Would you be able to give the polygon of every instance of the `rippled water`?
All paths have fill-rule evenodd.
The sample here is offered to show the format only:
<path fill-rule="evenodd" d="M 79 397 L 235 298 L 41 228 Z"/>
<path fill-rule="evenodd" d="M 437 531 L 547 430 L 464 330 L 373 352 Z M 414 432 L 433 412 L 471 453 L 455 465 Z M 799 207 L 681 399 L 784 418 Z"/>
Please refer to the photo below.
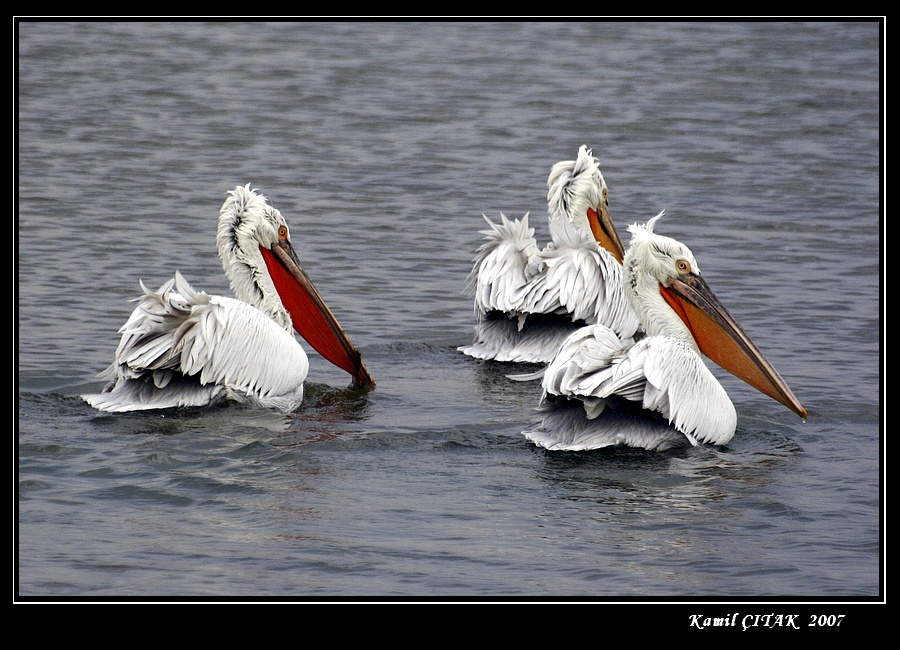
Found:
<path fill-rule="evenodd" d="M 880 36 L 878 23 L 601 23 L 61 23 L 18 22 L 17 596 L 28 598 L 531 598 L 856 599 L 882 596 L 881 480 Z M 531 214 L 539 239 L 546 239 L 546 177 L 553 162 L 572 157 L 581 143 L 593 148 L 609 185 L 612 216 L 620 228 L 668 210 L 657 229 L 690 245 L 712 287 L 783 375 L 811 414 L 807 422 L 715 368 L 739 411 L 738 431 L 729 446 L 655 453 L 627 449 L 562 455 L 537 449 L 520 436 L 540 395 L 538 385 L 509 382 L 505 365 L 477 362 L 454 351 L 471 338 L 474 317 L 465 282 L 486 216 Z M 304 266 L 365 359 L 379 387 L 365 396 L 347 393 L 348 377 L 313 354 L 306 407 L 291 416 L 234 408 L 109 416 L 94 412 L 77 395 L 100 386 L 96 376 L 110 361 L 140 279 L 156 287 L 179 269 L 197 289 L 230 293 L 215 251 L 215 222 L 227 190 L 250 181 L 287 217 Z"/>

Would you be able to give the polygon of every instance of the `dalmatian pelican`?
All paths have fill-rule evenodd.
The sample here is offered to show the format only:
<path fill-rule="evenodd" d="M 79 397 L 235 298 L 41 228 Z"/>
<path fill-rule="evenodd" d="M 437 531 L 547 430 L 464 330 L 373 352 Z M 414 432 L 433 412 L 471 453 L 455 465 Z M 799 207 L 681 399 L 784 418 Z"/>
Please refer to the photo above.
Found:
<path fill-rule="evenodd" d="M 84 400 L 101 411 L 116 412 L 211 405 L 229 401 L 286 412 L 299 408 L 310 361 L 293 334 L 294 328 L 322 357 L 351 374 L 354 387 L 373 387 L 375 383 L 362 363 L 361 357 L 301 267 L 292 245 L 286 221 L 264 196 L 246 184 L 231 190 L 218 215 L 217 250 L 236 299 L 195 291 L 179 272 L 155 292 L 140 283 L 144 293 L 130 317 L 120 330 L 121 338 L 112 363 L 101 376 L 109 382 L 101 393 L 82 396 Z"/>
<path fill-rule="evenodd" d="M 481 231 L 486 240 L 478 249 L 469 280 L 474 296 L 476 320 L 474 343 L 457 348 L 465 354 L 478 359 L 526 363 L 548 363 L 568 335 L 586 324 L 604 324 L 626 338 L 633 335 L 639 327 L 638 319 L 624 298 L 621 277 L 624 247 L 609 214 L 608 189 L 597 160 L 585 146 L 580 146 L 576 160 L 561 161 L 552 166 L 548 179 L 548 217 L 551 240 L 543 249 L 539 249 L 526 213 L 522 219 L 509 220 L 502 212 L 500 224 L 495 223 L 483 215 L 491 229 Z"/>
<path fill-rule="evenodd" d="M 736 409 L 722 386 L 707 367 L 700 353 L 805 419 L 808 415 L 784 380 L 708 287 L 693 253 L 683 243 L 653 232 L 661 213 L 644 224 L 630 225 L 631 241 L 623 263 L 623 283 L 626 299 L 640 318 L 645 334 L 636 341 L 623 338 L 607 326 L 596 324 L 580 328 L 564 341 L 553 360 L 541 372 L 509 377 L 522 380 L 542 378 L 543 393 L 539 405 L 540 423 L 522 433 L 538 446 L 553 450 L 586 450 L 619 445 L 656 450 L 704 443 L 723 446 L 733 438 L 737 423 Z"/>

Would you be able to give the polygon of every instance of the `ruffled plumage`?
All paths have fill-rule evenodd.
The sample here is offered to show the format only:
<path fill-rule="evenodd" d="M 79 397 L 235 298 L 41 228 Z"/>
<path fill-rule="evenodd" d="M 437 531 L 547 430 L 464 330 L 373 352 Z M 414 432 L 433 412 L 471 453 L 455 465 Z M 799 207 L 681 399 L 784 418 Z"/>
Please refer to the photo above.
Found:
<path fill-rule="evenodd" d="M 606 186 L 596 160 L 585 147 L 581 147 L 577 160 L 554 164 L 548 179 L 548 222 L 551 240 L 543 249 L 539 248 L 526 214 L 522 219 L 509 220 L 502 212 L 500 224 L 485 218 L 491 228 L 480 232 L 486 237 L 484 243 L 478 248 L 468 283 L 473 295 L 476 320 L 474 342 L 458 349 L 470 356 L 487 360 L 548 363 L 566 336 L 586 324 L 601 323 L 628 337 L 639 328 L 638 320 L 622 295 L 621 264 L 594 239 L 586 214 L 590 210 L 598 211 L 606 199 Z"/>

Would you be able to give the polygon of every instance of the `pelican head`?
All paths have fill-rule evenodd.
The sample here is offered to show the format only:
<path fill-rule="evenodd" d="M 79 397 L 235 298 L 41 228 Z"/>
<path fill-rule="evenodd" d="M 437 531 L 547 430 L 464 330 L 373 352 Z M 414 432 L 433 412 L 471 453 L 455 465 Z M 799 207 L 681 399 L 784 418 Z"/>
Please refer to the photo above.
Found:
<path fill-rule="evenodd" d="M 629 227 L 632 238 L 624 260 L 626 296 L 641 322 L 648 336 L 669 336 L 683 341 L 753 387 L 783 404 L 805 419 L 807 413 L 780 375 L 721 303 L 701 276 L 699 265 L 688 247 L 673 239 L 656 234 L 653 227 L 665 212 L 661 213 L 643 225 L 635 224 Z"/>
<path fill-rule="evenodd" d="M 293 330 L 292 319 L 281 300 L 264 261 L 262 249 L 272 250 L 273 246 L 283 246 L 294 257 L 290 244 L 288 227 L 280 211 L 273 207 L 265 196 L 250 188 L 249 184 L 231 190 L 220 211 L 217 233 L 217 247 L 222 264 L 236 297 L 243 301 L 256 306 L 289 332 Z"/>
<path fill-rule="evenodd" d="M 625 249 L 610 216 L 608 206 L 608 189 L 600 169 L 598 161 L 583 144 L 579 149 L 577 159 L 573 161 L 562 161 L 553 165 L 548 180 L 548 205 L 551 221 L 565 216 L 578 229 L 590 228 L 598 244 L 615 256 L 621 264 L 623 260 Z"/>
<path fill-rule="evenodd" d="M 280 211 L 274 208 L 265 197 L 247 185 L 231 190 L 220 211 L 217 234 L 217 245 L 222 264 L 237 298 L 255 306 L 288 331 L 294 329 L 323 357 L 352 375 L 356 386 L 374 386 L 374 382 L 363 365 L 359 352 L 355 349 L 302 268 L 292 245 L 288 227 Z"/>

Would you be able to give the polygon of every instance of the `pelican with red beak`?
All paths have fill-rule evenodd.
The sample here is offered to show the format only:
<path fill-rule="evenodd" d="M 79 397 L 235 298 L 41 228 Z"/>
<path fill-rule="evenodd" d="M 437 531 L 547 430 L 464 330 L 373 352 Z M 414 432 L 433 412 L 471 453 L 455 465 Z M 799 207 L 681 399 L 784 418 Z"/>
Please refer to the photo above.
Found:
<path fill-rule="evenodd" d="M 581 146 L 576 159 L 560 161 L 552 166 L 547 183 L 548 220 L 552 241 L 540 250 L 527 216 L 510 221 L 502 213 L 499 225 L 484 217 L 491 228 L 482 232 L 487 240 L 478 249 L 470 277 L 476 315 L 475 336 L 472 344 L 459 347 L 459 351 L 477 359 L 527 363 L 548 363 L 568 335 L 586 324 L 604 324 L 623 336 L 632 336 L 639 327 L 637 318 L 622 295 L 621 266 L 625 250 L 609 214 L 607 187 L 597 160 L 585 146 Z"/>
<path fill-rule="evenodd" d="M 700 353 L 805 419 L 808 415 L 784 380 L 709 288 L 691 251 L 684 244 L 653 232 L 661 213 L 644 225 L 630 225 L 631 241 L 623 262 L 624 295 L 640 318 L 646 335 L 636 342 L 623 340 L 608 327 L 593 324 L 576 331 L 564 342 L 555 358 L 542 372 L 517 379 L 542 377 L 541 424 L 523 433 L 537 445 L 554 450 L 586 450 L 618 445 L 660 450 L 678 446 L 703 444 L 724 445 L 734 437 L 738 417 L 730 398 L 705 364 Z"/>
<path fill-rule="evenodd" d="M 287 412 L 297 409 L 303 401 L 303 386 L 310 366 L 307 354 L 292 334 L 295 329 L 319 354 L 354 377 L 352 387 L 375 387 L 359 355 L 300 265 L 290 239 L 288 227 L 281 213 L 248 184 L 231 190 L 219 213 L 217 240 L 219 256 L 236 298 L 213 296 L 194 290 L 179 272 L 157 291 L 148 290 L 141 281 L 144 294 L 123 328 L 113 364 L 100 376 L 110 381 L 101 393 L 82 396 L 90 404 L 101 411 L 118 412 L 211 405 L 229 401 Z"/>

